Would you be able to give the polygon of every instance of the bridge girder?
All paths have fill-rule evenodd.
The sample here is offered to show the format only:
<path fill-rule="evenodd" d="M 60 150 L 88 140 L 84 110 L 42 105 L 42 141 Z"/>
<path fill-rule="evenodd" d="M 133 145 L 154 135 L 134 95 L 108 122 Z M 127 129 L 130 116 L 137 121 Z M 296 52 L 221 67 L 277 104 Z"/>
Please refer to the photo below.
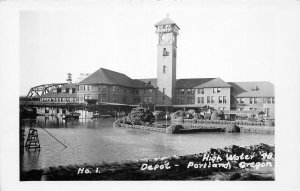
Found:
<path fill-rule="evenodd" d="M 49 93 L 51 89 L 56 88 L 60 88 L 64 85 L 68 83 L 54 83 L 52 84 L 45 84 L 36 86 L 31 88 L 28 93 L 26 97 L 26 101 L 25 106 L 26 109 L 28 105 L 28 101 L 34 99 L 34 98 L 38 98 L 43 95 Z"/>

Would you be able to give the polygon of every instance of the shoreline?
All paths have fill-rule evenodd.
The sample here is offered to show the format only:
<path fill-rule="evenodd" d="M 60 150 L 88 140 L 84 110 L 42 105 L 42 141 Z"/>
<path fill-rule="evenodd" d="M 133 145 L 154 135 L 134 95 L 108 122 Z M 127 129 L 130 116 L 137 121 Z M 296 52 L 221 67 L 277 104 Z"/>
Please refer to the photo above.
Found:
<path fill-rule="evenodd" d="M 268 134 L 274 134 L 275 132 L 275 127 L 273 126 L 266 126 L 248 125 L 223 124 L 205 123 L 196 123 L 186 122 L 184 123 L 174 123 L 174 125 L 182 125 L 183 127 L 184 128 L 175 133 L 177 133 L 181 134 L 185 133 L 206 132 L 228 132 L 228 128 L 232 125 L 233 125 L 239 128 L 240 132 L 233 132 L 236 133 L 247 133 Z M 166 128 L 164 127 L 160 127 L 141 125 L 132 125 L 121 123 L 120 122 L 120 118 L 113 123 L 113 127 L 122 127 L 135 129 L 151 131 L 166 133 Z"/>
<path fill-rule="evenodd" d="M 275 165 L 273 156 L 270 160 L 263 159 L 261 155 L 262 152 L 271 153 L 275 156 L 275 146 L 265 145 L 267 144 L 262 144 L 243 147 L 234 145 L 226 147 L 222 149 L 211 149 L 207 152 L 196 154 L 179 156 L 175 155 L 166 157 L 129 160 L 114 162 L 103 161 L 95 164 L 87 164 L 89 163 L 61 166 L 54 166 L 41 169 L 35 169 L 20 172 L 21 181 L 59 180 L 275 180 L 274 166 Z M 252 159 L 246 159 L 238 161 L 233 160 L 226 163 L 232 168 L 225 168 L 225 163 L 221 165 L 220 161 L 215 163 L 214 158 L 216 155 L 224 159 L 228 156 L 234 155 L 241 156 L 251 155 Z M 272 166 L 262 167 L 258 170 L 255 165 L 247 170 L 240 167 L 242 162 L 250 162 L 256 165 L 261 165 L 265 163 Z M 207 167 L 203 168 L 199 168 L 196 164 L 203 163 L 204 158 L 209 155 L 211 159 L 204 162 L 207 163 Z M 213 168 L 213 164 L 219 165 L 218 168 Z M 190 163 L 193 162 L 193 167 Z"/>

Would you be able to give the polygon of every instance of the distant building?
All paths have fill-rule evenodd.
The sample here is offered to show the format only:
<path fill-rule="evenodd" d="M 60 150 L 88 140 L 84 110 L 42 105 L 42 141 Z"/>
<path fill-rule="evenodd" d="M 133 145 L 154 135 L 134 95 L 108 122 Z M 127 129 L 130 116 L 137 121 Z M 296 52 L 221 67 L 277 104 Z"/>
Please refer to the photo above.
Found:
<path fill-rule="evenodd" d="M 62 103 L 75 103 L 77 102 L 76 84 L 65 84 L 58 88 L 54 88 L 49 91 L 49 93 L 41 95 L 39 99 L 42 102 Z"/>
<path fill-rule="evenodd" d="M 266 117 L 274 118 L 275 116 L 275 103 L 274 86 L 272 83 L 268 82 L 229 82 L 229 83 L 232 87 L 232 96 L 234 97 L 234 101 L 232 105 L 232 109 L 234 110 L 241 111 L 255 111 L 259 112 L 262 111 L 264 112 Z"/>
<path fill-rule="evenodd" d="M 95 101 L 99 103 L 103 102 L 125 104 L 129 104 L 136 105 L 140 103 L 154 103 L 156 98 L 155 96 L 156 94 L 155 89 L 150 83 L 146 83 L 140 80 L 132 79 L 125 75 L 117 72 L 102 68 L 101 68 L 95 72 L 79 83 L 77 85 L 77 98 L 79 103 L 90 101 Z"/>

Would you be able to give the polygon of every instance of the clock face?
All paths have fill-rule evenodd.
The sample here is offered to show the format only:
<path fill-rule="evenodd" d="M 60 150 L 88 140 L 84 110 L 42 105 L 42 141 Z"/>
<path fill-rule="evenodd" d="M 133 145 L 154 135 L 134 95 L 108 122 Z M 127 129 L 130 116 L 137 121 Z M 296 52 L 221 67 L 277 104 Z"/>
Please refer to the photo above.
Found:
<path fill-rule="evenodd" d="M 170 43 L 172 39 L 172 34 L 170 33 L 165 33 L 167 34 L 162 34 L 161 41 L 163 43 Z"/>

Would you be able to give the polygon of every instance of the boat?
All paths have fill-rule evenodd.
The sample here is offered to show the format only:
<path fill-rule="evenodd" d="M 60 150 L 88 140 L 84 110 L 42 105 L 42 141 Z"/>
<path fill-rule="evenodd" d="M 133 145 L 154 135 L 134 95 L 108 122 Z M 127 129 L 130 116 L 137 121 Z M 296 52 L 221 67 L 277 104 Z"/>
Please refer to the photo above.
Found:
<path fill-rule="evenodd" d="M 92 117 L 93 118 L 109 118 L 112 116 L 110 115 L 102 115 L 99 113 L 94 113 Z"/>
<path fill-rule="evenodd" d="M 68 114 L 64 114 L 63 119 L 67 120 L 68 119 L 79 119 L 80 113 L 72 112 Z"/>

